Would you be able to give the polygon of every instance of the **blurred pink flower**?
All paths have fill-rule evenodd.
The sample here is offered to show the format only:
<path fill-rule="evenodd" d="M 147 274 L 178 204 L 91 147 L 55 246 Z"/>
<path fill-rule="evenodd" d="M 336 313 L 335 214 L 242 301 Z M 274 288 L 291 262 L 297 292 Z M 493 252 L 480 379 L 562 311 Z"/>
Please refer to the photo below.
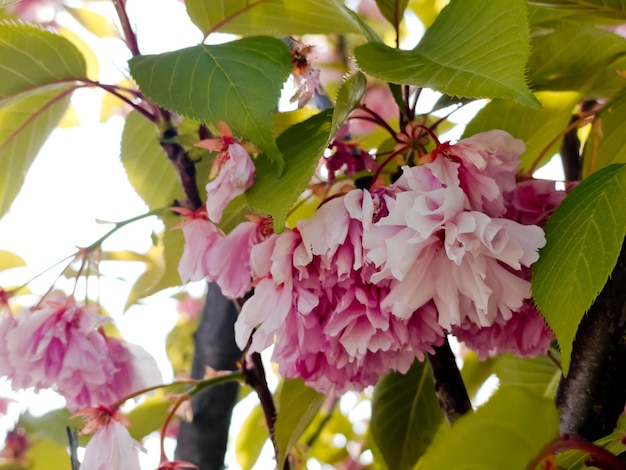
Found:
<path fill-rule="evenodd" d="M 7 374 L 15 389 L 33 387 L 37 390 L 52 388 L 66 398 L 68 409 L 77 409 L 102 401 L 110 402 L 119 399 L 133 391 L 135 387 L 142 388 L 160 382 L 160 373 L 153 358 L 137 346 L 122 343 L 116 339 L 106 337 L 99 327 L 111 320 L 99 314 L 96 306 L 78 306 L 73 299 L 56 290 L 45 297 L 38 308 L 21 310 L 15 319 L 4 315 L 0 324 L 1 343 L 7 344 L 0 349 L 0 371 Z"/>
<path fill-rule="evenodd" d="M 63 0 L 20 0 L 6 6 L 7 9 L 12 12 L 22 20 L 26 22 L 45 23 L 51 22 L 54 18 L 57 12 L 61 7 L 63 3 Z"/>
<path fill-rule="evenodd" d="M 74 414 L 74 416 L 83 416 L 86 424 L 80 434 L 89 434 L 96 431 L 86 446 L 84 458 L 81 465 L 81 469 L 90 470 L 140 470 L 138 451 L 146 452 L 142 446 L 131 437 L 126 427 L 130 424 L 126 418 L 118 412 L 104 405 L 98 405 L 97 407 L 84 409 Z"/>

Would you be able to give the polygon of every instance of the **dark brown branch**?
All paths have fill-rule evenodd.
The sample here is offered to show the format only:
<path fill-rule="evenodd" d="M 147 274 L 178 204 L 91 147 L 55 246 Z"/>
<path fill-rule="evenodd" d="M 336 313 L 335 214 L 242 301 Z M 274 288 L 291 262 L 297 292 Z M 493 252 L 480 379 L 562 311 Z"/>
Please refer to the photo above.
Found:
<path fill-rule="evenodd" d="M 183 147 L 173 140 L 177 137 L 177 129 L 171 128 L 164 132 L 161 141 L 161 146 L 178 173 L 182 185 L 187 199 L 181 205 L 192 210 L 196 210 L 201 207 L 203 203 L 198 190 L 196 179 L 196 169 L 195 164 Z"/>
<path fill-rule="evenodd" d="M 232 411 L 238 396 L 239 384 L 233 382 L 208 388 L 192 398 L 193 422 L 181 422 L 178 434 L 177 446 L 175 454 L 176 459 L 192 462 L 204 470 L 222 470 L 224 466 L 224 456 L 227 444 Z M 192 369 L 192 375 L 195 379 L 204 377 L 207 365 L 217 370 L 236 370 L 241 354 L 235 343 L 233 325 L 237 316 L 237 310 L 232 301 L 224 297 L 216 284 L 210 284 L 200 324 L 194 336 L 195 351 Z"/>
<path fill-rule="evenodd" d="M 434 347 L 435 354 L 426 354 L 435 385 L 435 391 L 442 409 L 448 422 L 452 423 L 465 414 L 472 410 L 471 403 L 466 389 L 456 362 L 455 357 L 446 338 L 443 345 Z"/>
<path fill-rule="evenodd" d="M 269 390 L 263 365 L 260 354 L 256 352 L 247 355 L 242 364 L 242 371 L 246 379 L 246 383 L 252 387 L 258 395 L 261 406 L 263 410 L 270 438 L 274 447 L 276 457 L 278 458 L 279 453 L 275 437 L 275 426 L 277 413 L 272 394 Z"/>
<path fill-rule="evenodd" d="M 607 435 L 612 432 L 622 411 L 626 402 L 626 342 L 624 338 L 626 327 L 624 316 L 626 309 L 626 244 L 623 244 L 622 249 L 612 273 L 604 288 L 580 323 L 573 347 L 570 369 L 567 378 L 562 378 L 557 391 L 556 400 L 561 412 L 560 427 L 562 433 L 577 434 L 591 441 Z"/>

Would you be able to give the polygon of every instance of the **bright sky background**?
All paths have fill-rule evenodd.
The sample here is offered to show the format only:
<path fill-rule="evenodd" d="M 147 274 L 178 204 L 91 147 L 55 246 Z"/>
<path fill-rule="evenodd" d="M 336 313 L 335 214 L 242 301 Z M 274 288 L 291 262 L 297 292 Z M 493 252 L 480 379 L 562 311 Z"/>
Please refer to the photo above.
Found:
<path fill-rule="evenodd" d="M 83 126 L 54 131 L 28 173 L 24 187 L 8 214 L 0 222 L 0 249 L 12 251 L 24 258 L 28 266 L 0 273 L 0 286 L 19 285 L 74 252 L 77 246 L 89 245 L 112 227 L 95 221 L 121 221 L 146 212 L 147 208 L 127 182 L 124 170 L 119 160 L 119 141 L 124 122 L 120 116 L 99 124 L 99 101 L 95 90 L 81 90 L 73 99 Z M 121 314 L 132 282 L 142 272 L 142 265 L 134 263 L 104 262 L 99 290 L 103 305 L 112 315 L 125 338 L 146 348 L 161 363 L 165 381 L 172 378 L 165 352 L 165 337 L 176 321 L 175 301 L 171 299 L 172 289 L 148 299 L 145 305 L 132 307 L 126 314 Z M 142 53 L 157 53 L 197 44 L 201 39 L 201 34 L 189 21 L 182 3 L 172 0 L 130 0 L 128 4 L 131 19 L 138 33 Z M 152 218 L 135 223 L 119 231 L 104 244 L 105 250 L 126 249 L 145 252 L 150 244 L 150 232 L 160 230 L 160 225 Z M 123 75 L 129 54 L 118 40 L 94 44 L 102 72 L 101 81 L 115 84 Z M 12 407 L 10 417 L 0 418 L 0 427 L 11 427 L 17 415 L 27 402 L 33 412 L 40 413 L 63 404 L 52 392 L 36 396 L 21 392 L 18 397 L 21 403 Z M 32 291 L 40 295 L 46 292 L 65 263 L 30 284 Z M 235 422 L 242 420 L 254 404 L 254 397 L 249 397 L 235 417 Z M 558 164 L 554 164 L 542 173 L 559 180 Z M 156 468 L 157 452 L 144 460 L 146 469 Z M 115 14 L 109 2 L 101 2 L 103 15 L 111 17 Z M 71 291 L 73 282 L 60 280 L 57 286 Z M 5 396 L 10 393 L 7 384 L 0 383 L 0 395 Z M 464 115 L 454 117 L 462 121 L 477 111 L 471 108 Z M 265 466 L 271 458 L 271 446 L 264 451 Z M 229 452 L 230 468 L 237 468 L 231 448 Z M 202 289 L 201 284 L 194 289 L 197 295 Z M 89 291 L 94 299 L 96 291 Z M 348 398 L 344 406 L 351 406 Z M 76 298 L 82 298 L 80 289 Z"/>

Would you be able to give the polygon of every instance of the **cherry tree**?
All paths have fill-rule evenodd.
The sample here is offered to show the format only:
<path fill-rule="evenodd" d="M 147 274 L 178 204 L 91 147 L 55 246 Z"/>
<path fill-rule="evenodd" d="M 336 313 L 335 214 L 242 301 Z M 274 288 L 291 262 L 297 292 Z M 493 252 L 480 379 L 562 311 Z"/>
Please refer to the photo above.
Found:
<path fill-rule="evenodd" d="M 4 3 L 0 28 L 0 218 L 9 212 L 43 143 L 72 115 L 72 96 L 81 89 L 99 90 L 103 122 L 115 115 L 124 120 L 119 156 L 130 183 L 149 210 L 113 224 L 108 232 L 66 258 L 59 277 L 39 293 L 30 284 L 0 286 L 0 371 L 14 389 L 54 390 L 67 405 L 38 418 L 24 412 L 7 435 L 0 468 L 139 469 L 144 438 L 158 433 L 161 451 L 150 464 L 153 469 L 223 468 L 233 407 L 249 392 L 256 400 L 233 442 L 239 466 L 252 469 L 269 441 L 277 468 L 345 468 L 624 469 L 626 388 L 626 288 L 626 176 L 623 128 L 626 90 L 626 7 L 619 1 L 573 0 L 340 1 L 336 0 L 174 0 L 202 40 L 189 47 L 146 55 L 130 2 L 25 0 Z M 165 344 L 176 379 L 165 382 L 153 357 L 121 336 L 104 304 L 86 285 L 100 282 L 105 264 L 130 260 L 146 265 L 129 290 L 126 309 L 166 289 L 180 301 L 181 318 Z M 109 237 L 141 220 L 155 221 L 148 252 L 109 249 Z M 108 40 L 123 45 L 128 58 L 119 81 L 105 81 L 97 65 L 108 58 L 95 52 Z M 538 179 L 537 171 L 555 159 L 563 163 L 564 181 Z M 1 269 L 26 269 L 20 255 L 0 249 Z M 203 300 L 188 296 L 186 284 L 200 281 L 209 286 Z M 277 374 L 278 387 L 268 387 L 267 374 Z M 175 438 L 176 452 L 170 456 L 165 443 Z M 356 417 L 350 407 L 372 410 Z M 11 399 L 0 401 L 5 414 Z"/>

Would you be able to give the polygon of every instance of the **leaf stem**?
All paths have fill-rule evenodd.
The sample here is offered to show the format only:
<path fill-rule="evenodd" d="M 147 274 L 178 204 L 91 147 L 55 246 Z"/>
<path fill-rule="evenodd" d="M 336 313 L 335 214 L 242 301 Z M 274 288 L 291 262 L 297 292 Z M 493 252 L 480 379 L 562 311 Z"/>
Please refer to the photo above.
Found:
<path fill-rule="evenodd" d="M 592 443 L 577 435 L 563 434 L 545 446 L 540 452 L 528 465 L 528 470 L 534 470 L 548 457 L 560 451 L 577 449 L 588 453 L 592 460 L 585 463 L 606 470 L 626 470 L 626 465 L 618 457 L 599 445 Z"/>
<path fill-rule="evenodd" d="M 528 170 L 522 174 L 522 179 L 530 179 L 537 168 L 551 147 L 570 131 L 588 122 L 590 117 L 594 116 L 601 108 L 600 106 L 588 111 L 580 113 L 579 117 L 568 125 L 564 130 L 560 132 L 544 147 Z"/>
<path fill-rule="evenodd" d="M 126 44 L 133 56 L 137 56 L 141 54 L 140 53 L 135 32 L 131 26 L 126 9 L 125 0 L 113 0 L 113 4 L 114 6 L 121 24 L 125 39 Z"/>
<path fill-rule="evenodd" d="M 114 227 L 94 242 L 81 250 L 91 251 L 99 247 L 107 238 L 120 229 L 124 227 L 129 224 L 148 217 L 158 215 L 169 210 L 169 207 L 165 207 L 152 210 L 143 214 L 127 219 L 123 221 L 114 223 Z"/>

